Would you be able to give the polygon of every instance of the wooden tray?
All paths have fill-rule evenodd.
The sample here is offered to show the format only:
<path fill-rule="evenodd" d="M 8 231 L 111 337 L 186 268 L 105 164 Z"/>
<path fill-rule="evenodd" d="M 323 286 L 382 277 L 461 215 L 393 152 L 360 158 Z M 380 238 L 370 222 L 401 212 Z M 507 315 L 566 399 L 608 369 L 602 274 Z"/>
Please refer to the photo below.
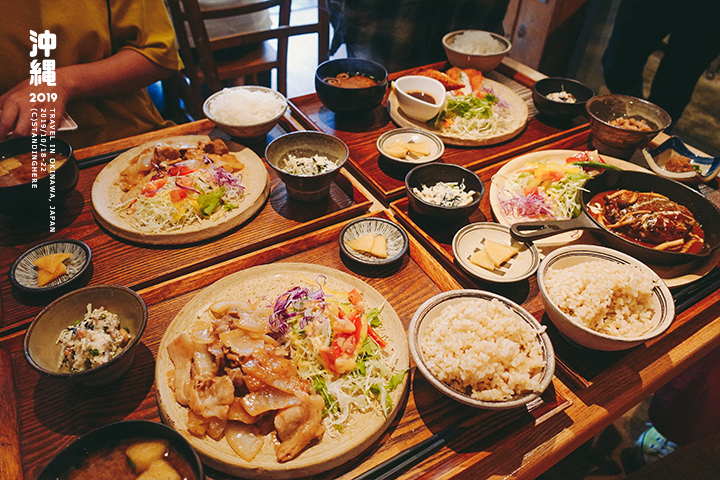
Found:
<path fill-rule="evenodd" d="M 351 159 L 345 165 L 376 197 L 386 205 L 404 195 L 404 179 L 410 168 L 392 163 L 380 155 L 376 147 L 376 141 L 381 134 L 396 127 L 387 110 L 385 102 L 361 119 L 342 119 L 321 104 L 316 94 L 293 98 L 291 108 L 298 108 L 297 117 L 302 118 L 306 127 L 319 130 L 338 136 L 349 146 Z M 524 131 L 514 138 L 496 145 L 481 147 L 457 147 L 447 146 L 442 161 L 462 165 L 473 170 L 523 153 L 589 128 L 584 116 L 570 122 L 562 122 L 539 116 L 532 102 L 530 89 L 534 80 L 518 72 L 505 62 L 500 69 L 488 73 L 487 77 L 509 87 L 524 99 L 528 105 L 530 117 Z M 391 79 L 410 74 L 419 69 L 414 69 L 390 75 Z M 430 65 L 442 69 L 447 68 L 444 63 Z"/>
<path fill-rule="evenodd" d="M 555 349 L 559 376 L 584 389 L 590 388 L 599 376 L 630 354 L 634 349 L 617 352 L 602 352 L 585 349 L 569 342 L 559 333 L 545 313 L 535 276 L 519 282 L 507 284 L 487 282 L 468 275 L 455 260 L 452 249 L 452 243 L 455 233 L 467 224 L 478 222 L 494 222 L 489 195 L 484 195 L 479 208 L 468 220 L 459 223 L 451 224 L 428 221 L 415 214 L 409 207 L 408 199 L 404 198 L 391 203 L 391 210 L 398 221 L 466 288 L 476 288 L 491 291 L 507 297 L 520 304 L 547 327 Z M 580 150 L 588 148 L 588 131 L 571 136 L 543 148 L 548 150 L 563 149 Z M 481 169 L 476 172 L 488 189 L 492 177 L 507 161 Z M 692 319 L 686 315 L 678 315 L 665 336 Z M 636 348 L 646 348 L 657 341 Z"/>
<path fill-rule="evenodd" d="M 31 246 L 51 239 L 72 238 L 85 242 L 92 251 L 92 265 L 79 285 L 107 283 L 120 284 L 137 290 L 195 270 L 362 214 L 370 208 L 371 201 L 351 183 L 348 173 L 343 169 L 332 186 L 328 200 L 311 203 L 301 203 L 288 198 L 284 185 L 276 174 L 267 166 L 271 184 L 270 196 L 257 214 L 244 224 L 220 236 L 191 245 L 171 246 L 152 246 L 136 244 L 114 236 L 100 227 L 93 218 L 90 195 L 94 178 L 105 165 L 91 160 L 82 162 L 89 167 L 81 169 L 79 183 L 62 210 L 58 211 L 56 233 L 49 233 L 48 218 L 13 218 L 0 216 L 0 305 L 0 334 L 29 321 L 45 306 L 64 292 L 36 295 L 24 294 L 11 286 L 7 273 L 14 260 Z M 155 138 L 164 138 L 176 134 L 207 133 L 214 125 L 207 120 L 155 132 Z M 299 129 L 288 114 L 265 140 L 247 145 L 262 156 L 267 142 L 280 135 Z M 111 150 L 112 154 L 101 156 L 106 163 L 118 153 Z M 138 144 L 150 141 L 147 134 L 137 139 Z M 78 158 L 85 160 L 83 152 L 78 151 Z"/>
<path fill-rule="evenodd" d="M 398 265 L 375 268 L 362 268 L 349 263 L 340 256 L 337 240 L 342 225 L 334 225 L 303 236 L 138 291 L 149 308 L 149 321 L 130 370 L 118 382 L 102 387 L 73 386 L 42 376 L 29 366 L 22 354 L 23 331 L 0 339 L 0 440 L 0 477 L 20 480 L 33 478 L 54 455 L 78 436 L 107 423 L 125 419 L 143 419 L 158 420 L 154 382 L 154 359 L 166 328 L 181 309 L 204 288 L 219 279 L 248 267 L 276 262 L 305 262 L 332 267 L 353 275 L 371 285 L 390 302 L 406 329 L 415 310 L 426 299 L 441 291 L 457 288 L 459 284 L 411 237 L 409 252 Z M 443 432 L 448 438 L 447 445 L 404 474 L 404 478 L 416 478 L 423 470 L 435 467 L 464 469 L 486 457 L 488 448 L 545 421 L 569 406 L 570 402 L 551 387 L 537 404 L 528 409 L 499 412 L 480 411 L 455 403 L 432 387 L 424 378 L 412 371 L 411 391 L 397 418 L 380 439 L 349 463 L 313 478 L 352 478 L 437 433 Z M 230 479 L 225 475 L 209 469 L 205 472 L 210 479 Z"/>

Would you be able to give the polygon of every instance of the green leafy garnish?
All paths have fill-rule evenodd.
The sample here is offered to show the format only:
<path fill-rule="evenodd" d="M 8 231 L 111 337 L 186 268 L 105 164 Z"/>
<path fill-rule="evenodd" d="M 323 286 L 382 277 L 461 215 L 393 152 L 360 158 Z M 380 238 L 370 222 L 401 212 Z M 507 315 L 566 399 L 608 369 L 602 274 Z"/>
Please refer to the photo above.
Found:
<path fill-rule="evenodd" d="M 406 373 L 407 373 L 407 369 L 405 369 L 400 372 L 392 376 L 386 387 L 388 391 L 392 391 L 399 386 L 402 382 Z"/>
<path fill-rule="evenodd" d="M 323 417 L 325 417 L 329 412 L 336 413 L 340 412 L 339 407 L 334 397 L 329 392 L 326 385 L 325 380 L 322 376 L 317 375 L 312 378 L 314 388 L 318 394 L 322 397 L 324 401 L 326 406 L 323 410 Z"/>
<path fill-rule="evenodd" d="M 207 194 L 200 194 L 197 198 L 197 202 L 201 212 L 205 215 L 208 216 L 212 215 L 217 209 L 220 206 L 221 200 L 225 193 L 225 187 L 219 187 L 219 188 Z"/>
<path fill-rule="evenodd" d="M 368 322 L 371 327 L 376 328 L 380 327 L 381 325 L 381 321 L 379 315 L 379 311 L 377 307 L 376 307 L 368 311 L 366 317 Z"/>
<path fill-rule="evenodd" d="M 90 352 L 91 355 L 95 357 L 100 355 L 100 352 L 96 349 L 91 349 Z"/>

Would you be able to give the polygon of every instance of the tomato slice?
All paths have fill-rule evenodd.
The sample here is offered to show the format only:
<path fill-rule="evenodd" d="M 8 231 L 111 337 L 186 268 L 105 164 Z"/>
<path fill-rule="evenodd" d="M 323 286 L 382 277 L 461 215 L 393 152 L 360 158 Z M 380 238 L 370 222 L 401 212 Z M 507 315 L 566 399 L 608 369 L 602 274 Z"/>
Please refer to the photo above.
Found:
<path fill-rule="evenodd" d="M 166 182 L 166 178 L 160 178 L 151 181 L 144 185 L 141 191 L 141 193 L 147 197 L 151 197 L 155 195 L 156 192 L 164 186 Z"/>
<path fill-rule="evenodd" d="M 187 191 L 180 188 L 176 188 L 170 191 L 170 197 L 172 202 L 175 203 L 181 202 L 183 200 L 187 197 Z"/>

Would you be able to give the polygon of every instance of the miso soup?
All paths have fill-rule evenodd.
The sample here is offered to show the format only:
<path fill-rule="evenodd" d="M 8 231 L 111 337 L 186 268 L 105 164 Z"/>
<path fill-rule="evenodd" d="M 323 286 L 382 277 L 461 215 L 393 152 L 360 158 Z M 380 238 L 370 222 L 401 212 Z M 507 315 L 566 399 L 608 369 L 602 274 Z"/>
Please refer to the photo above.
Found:
<path fill-rule="evenodd" d="M 38 154 L 35 166 L 35 170 L 33 173 L 33 153 L 28 152 L 1 159 L 0 160 L 0 187 L 4 187 L 18 185 L 31 182 L 33 178 L 39 179 L 48 175 L 53 167 L 44 160 Z M 59 169 L 67 160 L 67 156 L 60 154 L 50 154 L 50 157 L 55 159 L 54 166 L 55 170 Z"/>

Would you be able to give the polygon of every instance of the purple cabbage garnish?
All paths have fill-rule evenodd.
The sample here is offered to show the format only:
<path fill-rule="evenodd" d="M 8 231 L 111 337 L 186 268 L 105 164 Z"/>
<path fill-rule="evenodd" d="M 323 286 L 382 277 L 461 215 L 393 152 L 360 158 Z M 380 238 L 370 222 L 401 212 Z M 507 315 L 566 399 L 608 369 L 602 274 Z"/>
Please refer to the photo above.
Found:
<path fill-rule="evenodd" d="M 319 289 L 310 289 L 297 286 L 280 295 L 277 299 L 273 308 L 273 312 L 269 318 L 269 324 L 272 331 L 285 336 L 289 330 L 289 321 L 294 318 L 302 315 L 298 326 L 303 330 L 314 318 L 312 314 L 315 307 L 318 303 L 323 310 L 326 304 L 325 299 L 326 296 L 322 289 L 322 284 L 317 280 Z M 317 278 L 326 279 L 322 275 Z"/>
<path fill-rule="evenodd" d="M 241 180 L 242 179 L 242 175 L 238 178 L 233 175 L 221 167 L 213 166 L 212 171 L 214 175 L 214 180 L 219 186 L 232 187 L 237 188 L 240 192 L 244 192 L 244 187 Z"/>

